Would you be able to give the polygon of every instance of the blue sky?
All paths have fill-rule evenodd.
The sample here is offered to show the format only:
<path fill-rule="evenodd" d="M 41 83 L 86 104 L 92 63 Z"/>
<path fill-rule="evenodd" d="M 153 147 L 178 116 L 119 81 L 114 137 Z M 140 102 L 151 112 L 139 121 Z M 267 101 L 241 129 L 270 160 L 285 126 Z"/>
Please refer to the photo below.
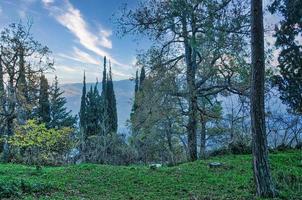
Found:
<path fill-rule="evenodd" d="M 52 50 L 55 61 L 55 72 L 48 75 L 51 79 L 56 73 L 61 83 L 81 82 L 84 69 L 86 72 L 88 81 L 95 82 L 97 77 L 100 81 L 102 68 L 103 56 L 105 55 L 111 60 L 113 71 L 113 76 L 115 80 L 127 79 L 133 76 L 135 71 L 134 65 L 136 52 L 141 49 L 145 48 L 149 45 L 147 40 L 133 38 L 129 36 L 121 38 L 116 35 L 114 25 L 112 21 L 112 14 L 118 11 L 121 6 L 126 3 L 131 7 L 136 5 L 137 0 L 35 0 L 0 0 L 0 29 L 12 22 L 17 22 L 21 20 L 26 23 L 29 18 L 33 20 L 32 32 L 36 39 L 44 45 L 46 45 Z"/>
<path fill-rule="evenodd" d="M 115 80 L 129 79 L 133 76 L 136 70 L 134 66 L 136 54 L 137 52 L 150 46 L 150 42 L 146 39 L 136 38 L 139 36 L 129 36 L 121 38 L 116 35 L 114 25 L 111 19 L 113 13 L 118 12 L 120 7 L 126 2 L 130 8 L 137 4 L 138 0 L 0 0 L 0 30 L 9 23 L 21 21 L 26 22 L 29 18 L 33 20 L 32 32 L 36 39 L 51 49 L 55 60 L 55 72 L 49 73 L 48 76 L 51 80 L 56 73 L 61 83 L 82 82 L 83 71 L 85 70 L 88 82 L 95 82 L 97 77 L 101 81 L 103 56 L 110 58 L 112 64 L 113 76 Z M 279 21 L 278 17 L 265 14 L 265 23 L 267 31 L 266 36 L 266 40 L 273 44 L 275 39 L 272 37 L 274 25 Z M 271 0 L 264 0 L 265 5 L 269 4 Z M 274 57 L 277 57 L 279 51 L 274 51 Z"/>

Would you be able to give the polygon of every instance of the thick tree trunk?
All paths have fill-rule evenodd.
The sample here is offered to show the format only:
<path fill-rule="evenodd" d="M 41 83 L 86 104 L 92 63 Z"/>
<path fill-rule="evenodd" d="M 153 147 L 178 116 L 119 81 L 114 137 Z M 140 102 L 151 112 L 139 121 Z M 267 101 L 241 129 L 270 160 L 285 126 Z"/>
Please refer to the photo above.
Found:
<path fill-rule="evenodd" d="M 257 195 L 263 197 L 271 197 L 275 196 L 275 189 L 272 180 L 270 172 L 268 156 L 267 142 L 265 125 L 264 90 L 264 78 L 265 72 L 264 49 L 264 36 L 263 21 L 262 0 L 252 0 L 251 3 L 252 25 L 251 29 L 252 43 L 252 69 L 251 92 L 251 122 L 253 141 L 253 165 L 254 179 L 256 186 Z"/>
<path fill-rule="evenodd" d="M 200 159 L 205 159 L 206 157 L 206 122 L 203 116 L 201 116 L 201 126 L 200 141 Z"/>
<path fill-rule="evenodd" d="M 3 152 L 2 161 L 5 162 L 9 162 L 10 152 L 10 146 L 8 142 L 9 138 L 12 136 L 13 132 L 13 120 L 12 118 L 8 118 L 6 121 L 6 132 L 4 137 L 3 148 Z"/>
<path fill-rule="evenodd" d="M 195 49 L 191 46 L 188 40 L 189 39 L 189 35 L 187 29 L 187 22 L 185 16 L 182 20 L 183 31 L 184 39 L 185 57 L 185 61 L 187 69 L 186 78 L 188 90 L 188 103 L 189 107 L 188 112 L 188 122 L 187 126 L 188 138 L 189 160 L 193 161 L 197 160 L 197 137 L 196 139 L 197 131 L 197 115 L 198 109 L 197 105 L 196 82 L 196 77 L 195 79 L 196 73 L 196 53 Z M 195 37 L 193 34 L 192 37 L 192 41 L 193 41 Z M 191 26 L 193 26 L 193 22 L 192 21 Z"/>

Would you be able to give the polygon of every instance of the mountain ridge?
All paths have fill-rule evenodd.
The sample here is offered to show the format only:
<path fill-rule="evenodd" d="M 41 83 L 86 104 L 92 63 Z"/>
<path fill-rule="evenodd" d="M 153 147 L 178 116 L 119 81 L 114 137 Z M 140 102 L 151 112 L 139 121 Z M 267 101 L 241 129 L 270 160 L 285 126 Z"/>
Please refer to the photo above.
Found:
<path fill-rule="evenodd" d="M 118 125 L 118 132 L 123 133 L 127 132 L 127 126 L 126 124 L 130 114 L 132 106 L 132 101 L 134 93 L 134 85 L 133 81 L 129 80 L 121 80 L 117 81 L 113 81 L 114 89 L 116 97 L 117 103 Z M 66 106 L 68 110 L 71 110 L 73 115 L 78 115 L 80 108 L 80 103 L 82 92 L 83 83 L 68 83 L 62 84 L 60 86 L 64 92 L 63 95 L 66 98 L 67 102 Z M 93 86 L 97 83 L 93 83 L 89 83 L 85 83 L 88 91 L 92 85 Z M 98 82 L 98 87 L 100 94 L 102 90 L 102 84 Z"/>

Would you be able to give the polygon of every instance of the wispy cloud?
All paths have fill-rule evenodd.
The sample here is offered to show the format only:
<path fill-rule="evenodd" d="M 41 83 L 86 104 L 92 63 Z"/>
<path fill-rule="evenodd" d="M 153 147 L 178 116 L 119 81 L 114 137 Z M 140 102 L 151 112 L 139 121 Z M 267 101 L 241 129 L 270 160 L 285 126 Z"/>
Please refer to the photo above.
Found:
<path fill-rule="evenodd" d="M 68 0 L 64 0 L 62 5 L 62 0 L 60 5 L 56 4 L 60 1 L 50 0 L 42 0 L 44 7 L 48 9 L 50 13 L 60 24 L 68 29 L 78 40 L 81 45 L 87 49 L 93 52 L 99 56 L 107 56 L 112 62 L 114 64 L 121 66 L 125 66 L 125 64 L 120 63 L 109 54 L 104 48 L 111 49 L 112 47 L 112 42 L 110 39 L 111 34 L 111 30 L 107 30 L 103 28 L 99 28 L 98 33 L 93 32 L 89 27 L 89 24 L 85 20 L 83 16 L 80 11 L 73 6 Z M 87 55 L 81 55 L 87 58 Z"/>
<path fill-rule="evenodd" d="M 62 54 L 58 54 L 58 56 L 72 60 L 80 62 L 86 64 L 100 65 L 102 63 L 95 58 L 86 52 L 83 51 L 76 47 L 73 48 L 73 53 L 70 55 Z"/>

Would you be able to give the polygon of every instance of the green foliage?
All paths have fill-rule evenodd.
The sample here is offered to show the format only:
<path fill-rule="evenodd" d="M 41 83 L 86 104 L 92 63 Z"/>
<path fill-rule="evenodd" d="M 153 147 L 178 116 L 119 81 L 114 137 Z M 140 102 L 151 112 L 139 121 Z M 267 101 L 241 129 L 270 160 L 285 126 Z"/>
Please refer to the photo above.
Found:
<path fill-rule="evenodd" d="M 74 127 L 76 122 L 76 117 L 75 117 L 71 115 L 71 111 L 67 111 L 65 105 L 66 107 L 66 98 L 62 96 L 64 92 L 59 88 L 58 81 L 57 77 L 55 77 L 55 81 L 51 89 L 50 94 L 50 110 L 51 110 L 50 114 L 51 120 L 49 123 L 49 128 L 59 128 L 59 129 L 63 127 Z"/>
<path fill-rule="evenodd" d="M 49 87 L 48 82 L 45 76 L 42 73 L 40 80 L 40 84 L 39 101 L 39 105 L 38 118 L 41 123 L 45 123 L 47 124 L 49 123 L 51 119 L 50 114 L 50 110 L 49 93 Z"/>
<path fill-rule="evenodd" d="M 145 69 L 144 65 L 141 69 L 140 75 L 139 88 L 141 91 L 143 89 L 144 81 L 146 77 Z"/>
<path fill-rule="evenodd" d="M 81 100 L 80 111 L 79 116 L 80 120 L 79 125 L 80 123 L 80 128 L 84 135 L 86 134 L 86 111 L 87 107 L 86 92 L 86 80 L 85 71 L 84 73 L 83 82 L 83 86 Z"/>
<path fill-rule="evenodd" d="M 118 122 L 117 115 L 116 100 L 113 83 L 112 76 L 111 65 L 109 69 L 109 74 L 108 79 L 106 84 L 107 84 L 106 96 L 107 102 L 107 112 L 109 121 L 108 124 L 110 126 L 108 131 L 111 133 L 116 133 L 117 131 Z"/>
<path fill-rule="evenodd" d="M 252 155 L 229 155 L 211 158 L 207 160 L 182 164 L 174 167 L 163 167 L 156 170 L 151 170 L 146 166 L 118 166 L 87 164 L 78 165 L 63 167 L 45 167 L 41 174 L 37 176 L 32 175 L 33 168 L 19 165 L 0 165 L 0 178 L 1 182 L 6 183 L 22 179 L 31 185 L 45 185 L 46 188 L 55 188 L 52 190 L 47 190 L 40 195 L 39 199 L 129 199 L 142 199 L 146 200 L 150 199 L 201 199 L 224 200 L 230 199 L 239 200 L 246 200 L 255 199 L 251 165 Z M 273 177 L 276 181 L 280 196 L 274 200 L 296 200 L 301 199 L 302 176 L 301 159 L 301 151 L 289 151 L 270 155 L 272 173 Z M 208 162 L 220 162 L 224 163 L 224 168 L 209 169 Z M 35 194 L 28 193 L 23 195 L 23 199 L 37 199 Z"/>
<path fill-rule="evenodd" d="M 85 124 L 86 129 L 86 133 L 85 138 L 92 135 L 96 135 L 100 134 L 101 130 L 101 117 L 102 111 L 100 106 L 101 102 L 101 98 L 97 89 L 97 83 L 94 88 L 94 89 L 91 87 L 87 94 L 86 103 L 87 103 L 86 108 L 86 115 L 85 113 L 86 119 L 85 118 L 86 126 Z"/>
<path fill-rule="evenodd" d="M 15 132 L 14 136 L 11 137 L 9 141 L 10 145 L 14 147 L 21 153 L 25 160 L 25 163 L 32 164 L 39 166 L 45 164 L 50 164 L 49 162 L 57 159 L 71 148 L 72 143 L 69 137 L 73 130 L 69 127 L 64 127 L 60 129 L 48 129 L 45 124 L 39 124 L 34 120 L 28 120 L 26 124 L 18 127 Z"/>
<path fill-rule="evenodd" d="M 275 46 L 281 49 L 281 51 L 278 58 L 280 75 L 276 75 L 273 80 L 274 85 L 277 85 L 280 91 L 281 95 L 281 99 L 290 106 L 293 111 L 298 113 L 302 113 L 302 48 L 302 44 L 300 39 L 302 32 L 302 25 L 301 21 L 302 15 L 302 1 L 296 0 L 275 0 L 270 7 L 271 13 L 280 13 L 283 17 L 280 23 L 280 26 L 276 26 L 275 32 L 276 41 Z"/>

